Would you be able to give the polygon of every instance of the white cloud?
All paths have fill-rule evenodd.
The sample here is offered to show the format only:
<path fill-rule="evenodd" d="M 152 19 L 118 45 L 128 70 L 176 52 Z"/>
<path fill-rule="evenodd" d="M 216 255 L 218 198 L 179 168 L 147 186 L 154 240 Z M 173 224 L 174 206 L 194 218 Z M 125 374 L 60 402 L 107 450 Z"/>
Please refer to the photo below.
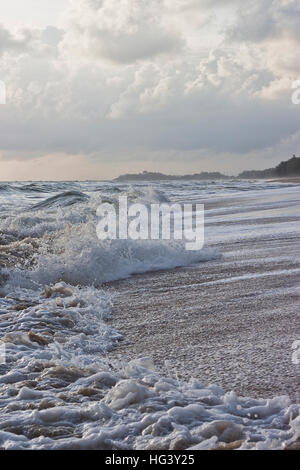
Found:
<path fill-rule="evenodd" d="M 0 24 L 0 56 L 6 53 L 17 55 L 28 53 L 35 55 L 44 55 L 50 53 L 51 49 L 46 43 L 41 40 L 41 31 L 37 29 L 31 29 L 22 27 L 12 32 Z"/>
<path fill-rule="evenodd" d="M 53 155 L 53 171 L 59 167 L 58 161 L 71 154 L 77 171 L 86 154 L 91 175 L 99 162 L 109 161 L 110 166 L 134 159 L 136 167 L 152 163 L 160 158 L 162 167 L 168 157 L 176 168 L 182 168 L 182 161 L 190 168 L 209 170 L 209 160 L 213 169 L 223 169 L 230 165 L 237 168 L 254 167 L 265 157 L 267 166 L 271 166 L 271 151 L 275 163 L 281 151 L 281 158 L 297 151 L 299 140 L 291 137 L 298 135 L 300 107 L 291 105 L 291 82 L 300 78 L 299 55 L 293 17 L 297 9 L 296 2 L 289 0 L 267 1 L 264 14 L 260 2 L 252 2 L 207 0 L 202 2 L 191 0 L 72 0 L 59 26 L 15 32 L 0 28 L 1 49 L 0 79 L 5 81 L 7 88 L 7 105 L 0 107 L 2 169 L 12 159 L 29 162 L 40 157 L 46 169 Z M 244 4 L 244 14 L 239 10 Z"/>
<path fill-rule="evenodd" d="M 236 21 L 232 28 L 229 31 L 229 38 L 240 41 L 262 42 L 268 40 L 277 39 L 281 37 L 285 38 L 289 38 L 296 42 L 300 41 L 299 31 L 300 7 L 298 0 L 263 0 L 252 0 L 245 2 L 241 2 L 237 10 Z"/>
<path fill-rule="evenodd" d="M 162 9 L 163 3 L 159 0 L 80 0 L 72 3 L 70 8 L 66 13 L 65 18 L 66 34 L 60 49 L 66 54 L 71 54 L 75 56 L 87 56 L 105 59 L 118 63 L 130 63 L 143 59 L 180 50 L 183 44 L 181 37 L 162 23 Z"/>

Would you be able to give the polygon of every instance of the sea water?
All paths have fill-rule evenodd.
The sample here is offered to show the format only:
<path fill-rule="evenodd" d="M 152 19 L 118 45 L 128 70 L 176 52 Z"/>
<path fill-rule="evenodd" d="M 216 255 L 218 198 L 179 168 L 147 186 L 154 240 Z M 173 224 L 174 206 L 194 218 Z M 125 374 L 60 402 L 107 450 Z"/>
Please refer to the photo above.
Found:
<path fill-rule="evenodd" d="M 300 404 L 292 404 L 288 396 L 256 399 L 249 397 L 238 397 L 234 391 L 225 391 L 213 384 L 204 384 L 192 378 L 187 382 L 161 376 L 156 370 L 151 357 L 142 357 L 125 364 L 110 360 L 109 353 L 124 338 L 108 322 L 114 301 L 114 294 L 107 283 L 143 272 L 186 266 L 208 262 L 222 257 L 222 244 L 258 236 L 269 240 L 280 237 L 297 236 L 298 224 L 292 219 L 299 207 L 299 187 L 295 185 L 249 181 L 230 180 L 203 182 L 175 182 L 125 184 L 106 182 L 32 182 L 0 183 L 0 412 L 0 447 L 4 449 L 211 449 L 226 444 L 242 449 L 281 449 L 295 444 L 300 439 Z M 101 202 L 115 203 L 120 194 L 127 196 L 129 201 L 146 204 L 163 202 L 200 203 L 205 205 L 205 247 L 199 251 L 186 251 L 182 242 L 174 240 L 98 240 L 96 232 L 96 211 Z M 275 216 L 283 218 L 280 227 L 272 221 Z M 247 211 L 244 210 L 243 200 L 247 200 Z M 251 222 L 254 212 L 256 225 Z"/>

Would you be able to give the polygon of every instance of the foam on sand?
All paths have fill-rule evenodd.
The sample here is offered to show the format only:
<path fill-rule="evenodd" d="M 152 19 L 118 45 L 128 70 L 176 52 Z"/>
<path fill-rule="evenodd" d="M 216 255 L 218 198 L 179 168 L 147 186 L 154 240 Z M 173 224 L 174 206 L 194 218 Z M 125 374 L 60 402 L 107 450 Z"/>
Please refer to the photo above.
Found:
<path fill-rule="evenodd" d="M 106 292 L 85 287 L 79 288 L 63 283 L 58 283 L 37 291 L 22 289 L 12 292 L 0 299 L 1 327 L 6 333 L 2 339 L 5 345 L 6 359 L 0 378 L 1 399 L 0 436 L 0 447 L 5 449 L 212 449 L 227 445 L 242 449 L 281 449 L 295 445 L 300 436 L 300 405 L 292 405 L 289 398 L 284 396 L 266 400 L 262 399 L 240 398 L 233 392 L 225 392 L 218 386 L 206 386 L 193 378 L 188 382 L 181 382 L 171 377 L 163 377 L 157 373 L 149 357 L 125 363 L 107 361 L 105 352 L 122 340 L 121 336 L 106 323 L 110 310 L 111 296 Z"/>
<path fill-rule="evenodd" d="M 26 199 L 17 199 L 19 208 L 23 203 L 28 212 L 9 212 L 0 219 L 0 226 L 3 236 L 0 253 L 0 336 L 1 344 L 0 379 L 0 449 L 214 449 L 218 448 L 253 449 L 273 449 L 294 448 L 300 444 L 300 405 L 292 404 L 287 396 L 259 399 L 240 397 L 233 391 L 225 392 L 218 386 L 203 384 L 195 379 L 180 381 L 171 376 L 165 377 L 157 373 L 150 357 L 127 362 L 108 358 L 108 352 L 119 345 L 124 337 L 109 324 L 113 295 L 102 283 L 147 271 L 183 266 L 219 258 L 220 254 L 213 249 L 205 248 L 199 252 L 186 252 L 183 243 L 171 241 L 123 241 L 101 242 L 97 239 L 95 227 L 96 209 L 101 200 L 114 201 L 123 190 L 108 191 L 86 197 L 85 192 L 67 194 L 69 183 L 63 183 L 59 194 L 53 196 L 51 182 L 41 190 L 49 192 L 43 205 L 42 197 L 37 197 L 33 209 Z M 148 203 L 166 201 L 167 195 L 155 189 L 124 188 L 130 200 Z M 35 193 L 38 187 L 29 187 L 30 194 Z M 15 193 L 11 187 L 9 193 Z"/>

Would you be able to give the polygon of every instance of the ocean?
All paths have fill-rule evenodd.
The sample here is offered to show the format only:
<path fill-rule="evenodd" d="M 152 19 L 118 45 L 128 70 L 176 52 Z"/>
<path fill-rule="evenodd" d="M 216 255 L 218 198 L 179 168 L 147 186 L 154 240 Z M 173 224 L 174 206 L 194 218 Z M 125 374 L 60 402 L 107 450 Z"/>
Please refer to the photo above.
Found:
<path fill-rule="evenodd" d="M 124 183 L 104 181 L 68 182 L 1 182 L 0 188 L 0 448 L 5 449 L 212 449 L 227 446 L 242 449 L 280 449 L 295 446 L 300 438 L 299 371 L 299 278 L 300 270 L 299 243 L 300 193 L 298 184 L 233 179 L 224 181 L 183 181 Z M 98 206 L 102 203 L 115 204 L 121 194 L 131 202 L 147 205 L 155 203 L 205 204 L 205 245 L 200 251 L 187 251 L 182 240 L 99 240 L 96 231 Z M 246 357 L 238 359 L 244 344 Z M 270 330 L 271 337 L 263 334 Z"/>

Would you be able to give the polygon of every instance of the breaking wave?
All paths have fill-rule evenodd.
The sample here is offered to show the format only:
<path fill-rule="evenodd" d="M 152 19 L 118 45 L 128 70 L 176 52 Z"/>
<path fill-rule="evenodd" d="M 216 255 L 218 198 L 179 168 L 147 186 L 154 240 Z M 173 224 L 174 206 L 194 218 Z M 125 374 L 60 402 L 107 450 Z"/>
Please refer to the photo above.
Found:
<path fill-rule="evenodd" d="M 30 193 L 29 200 L 17 199 L 23 210 L 13 210 L 0 220 L 0 409 L 0 449 L 173 449 L 272 449 L 295 448 L 300 438 L 300 406 L 291 404 L 290 399 L 285 396 L 267 400 L 239 397 L 233 392 L 225 392 L 218 386 L 201 384 L 196 378 L 184 383 L 171 376 L 165 378 L 156 372 L 151 358 L 143 358 L 126 363 L 108 358 L 107 353 L 124 339 L 108 322 L 114 300 L 113 293 L 103 283 L 146 271 L 179 267 L 220 258 L 220 254 L 212 249 L 205 248 L 198 252 L 186 251 L 183 243 L 173 241 L 143 241 L 117 240 L 101 242 L 96 235 L 96 209 L 100 202 L 115 203 L 119 195 L 127 195 L 131 202 L 168 202 L 167 194 L 155 188 L 117 187 L 90 185 L 88 194 L 67 183 L 60 183 L 59 194 L 52 195 L 52 183 L 29 183 L 25 185 L 15 183 L 8 186 L 0 184 L 0 192 Z M 44 196 L 38 195 L 33 205 L 33 194 L 42 191 Z"/>
<path fill-rule="evenodd" d="M 42 202 L 33 205 L 31 209 L 40 210 L 38 209 L 43 209 L 60 207 L 64 207 L 84 202 L 90 198 L 87 195 L 78 191 L 68 191 L 49 198 Z"/>

